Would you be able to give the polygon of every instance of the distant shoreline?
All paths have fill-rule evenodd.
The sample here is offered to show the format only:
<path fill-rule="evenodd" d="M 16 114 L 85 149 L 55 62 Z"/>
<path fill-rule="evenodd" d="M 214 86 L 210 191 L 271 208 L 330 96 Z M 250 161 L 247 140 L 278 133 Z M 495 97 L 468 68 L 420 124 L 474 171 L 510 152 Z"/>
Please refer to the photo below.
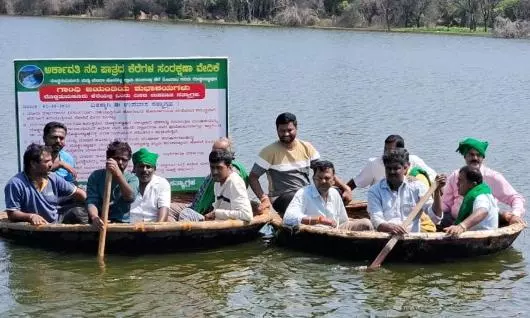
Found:
<path fill-rule="evenodd" d="M 174 18 L 154 20 L 150 19 L 140 20 L 132 18 L 116 19 L 111 19 L 104 17 L 81 15 L 43 15 L 39 16 L 21 15 L 0 15 L 10 17 L 34 17 L 58 19 L 80 19 L 95 20 L 118 21 L 142 23 L 173 24 L 172 25 L 184 24 L 189 25 L 228 26 L 239 27 L 260 27 L 264 28 L 309 29 L 339 31 L 371 32 L 386 33 L 430 34 L 484 37 L 494 37 L 491 32 L 485 32 L 482 30 L 470 31 L 466 28 L 454 27 L 439 27 L 431 28 L 425 27 L 391 28 L 390 31 L 383 28 L 342 27 L 321 25 L 305 26 L 285 26 L 264 21 L 252 22 L 253 23 L 222 21 L 224 20 L 190 19 L 174 19 Z"/>

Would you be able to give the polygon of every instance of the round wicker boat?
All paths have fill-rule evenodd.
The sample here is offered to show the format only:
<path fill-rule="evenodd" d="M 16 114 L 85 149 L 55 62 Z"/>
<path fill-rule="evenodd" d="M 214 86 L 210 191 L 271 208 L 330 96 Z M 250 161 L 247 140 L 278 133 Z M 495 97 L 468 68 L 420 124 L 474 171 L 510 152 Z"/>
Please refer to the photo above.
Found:
<path fill-rule="evenodd" d="M 170 222 L 126 224 L 109 224 L 107 229 L 106 248 L 107 253 L 139 253 L 181 251 L 193 249 L 203 249 L 244 242 L 252 240 L 258 237 L 260 228 L 271 221 L 271 213 L 267 210 L 264 214 L 254 217 L 250 223 L 239 220 L 213 221 L 199 222 Z M 0 212 L 0 236 L 15 242 L 52 249 L 63 250 L 89 251 L 96 253 L 98 245 L 99 232 L 94 226 L 87 225 L 49 224 L 36 226 L 21 222 L 14 223 L 9 221 L 5 212 Z"/>
<path fill-rule="evenodd" d="M 411 233 L 403 236 L 388 256 L 388 260 L 401 261 L 420 261 L 425 262 L 445 260 L 491 254 L 508 248 L 526 226 L 519 224 L 512 224 L 495 230 L 481 231 L 467 231 L 457 237 L 451 237 L 442 232 L 432 233 Z M 392 236 L 386 233 L 372 231 L 362 232 L 356 232 L 304 225 L 294 228 L 283 226 L 280 216 L 275 216 L 272 221 L 272 225 L 277 229 L 277 244 L 320 254 L 353 260 L 373 260 Z M 357 202 L 347 207 L 348 214 L 352 218 L 367 217 L 365 202 Z"/>

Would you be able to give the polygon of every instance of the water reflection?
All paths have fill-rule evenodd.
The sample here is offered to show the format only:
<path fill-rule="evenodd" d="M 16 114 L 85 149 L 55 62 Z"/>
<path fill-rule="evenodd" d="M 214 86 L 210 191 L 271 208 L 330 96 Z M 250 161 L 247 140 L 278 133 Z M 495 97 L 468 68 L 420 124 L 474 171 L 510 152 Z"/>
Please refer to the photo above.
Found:
<path fill-rule="evenodd" d="M 515 285 L 527 276 L 521 252 L 511 249 L 494 256 L 479 258 L 463 262 L 434 265 L 408 264 L 388 264 L 376 272 L 358 271 L 358 264 L 265 246 L 260 241 L 241 246 L 200 253 L 134 257 L 107 256 L 105 272 L 101 272 L 95 256 L 77 256 L 29 249 L 9 244 L 3 254 L 9 259 L 8 286 L 15 303 L 9 313 L 69 315 L 95 314 L 104 315 L 132 315 L 139 314 L 193 316 L 330 316 L 358 314 L 387 316 L 447 313 L 460 314 L 484 309 L 490 299 L 501 299 L 489 305 L 498 310 L 510 305 L 510 296 Z"/>
<path fill-rule="evenodd" d="M 409 314 L 421 312 L 426 313 L 451 313 L 458 314 L 472 312 L 476 309 L 482 311 L 487 298 L 499 299 L 505 292 L 510 292 L 515 283 L 527 276 L 522 255 L 521 253 L 513 249 L 509 249 L 497 255 L 482 257 L 470 260 L 436 265 L 398 265 L 386 266 L 379 272 L 368 272 L 363 278 L 363 290 L 368 296 L 364 304 L 378 312 L 385 312 L 385 314 Z"/>

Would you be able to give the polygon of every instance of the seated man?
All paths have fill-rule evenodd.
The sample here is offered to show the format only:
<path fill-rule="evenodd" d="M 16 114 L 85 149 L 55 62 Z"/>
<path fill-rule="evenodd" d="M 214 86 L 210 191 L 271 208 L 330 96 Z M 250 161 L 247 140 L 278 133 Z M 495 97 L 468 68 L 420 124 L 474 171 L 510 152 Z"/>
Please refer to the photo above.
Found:
<path fill-rule="evenodd" d="M 385 166 L 383 163 L 383 156 L 375 157 L 369 159 L 365 167 L 360 171 L 358 175 L 351 179 L 348 183 L 352 190 L 356 188 L 365 188 L 373 185 L 385 178 Z M 406 175 L 411 175 L 418 178 L 427 177 L 430 183 L 436 175 L 435 171 L 425 164 L 425 163 L 419 156 L 409 155 L 410 165 Z M 385 140 L 383 154 L 391 150 L 399 148 L 405 148 L 405 140 L 399 135 L 390 135 Z M 436 232 L 436 228 L 429 217 L 422 213 L 420 219 L 421 225 L 420 227 L 422 232 Z M 419 174 L 420 171 L 424 174 Z"/>
<path fill-rule="evenodd" d="M 64 124 L 57 122 L 48 122 L 43 129 L 43 138 L 45 145 L 51 147 L 52 151 L 52 159 L 53 163 L 51 171 L 62 177 L 69 182 L 76 183 L 77 173 L 75 169 L 75 161 L 74 157 L 63 149 L 65 145 L 67 130 L 66 126 Z"/>
<path fill-rule="evenodd" d="M 145 148 L 142 148 L 132 155 L 132 159 L 134 166 L 134 172 L 139 180 L 139 192 L 135 201 L 131 204 L 130 219 L 130 223 L 145 222 L 166 222 L 171 201 L 171 188 L 169 183 L 165 178 L 155 175 L 158 156 L 158 154 L 150 152 Z"/>
<path fill-rule="evenodd" d="M 195 196 L 193 201 L 189 207 L 195 211 L 203 215 L 210 211 L 213 204 L 215 200 L 214 191 L 214 184 L 215 182 L 210 174 L 205 178 L 203 183 L 198 191 Z M 233 153 L 231 141 L 227 137 L 223 137 L 214 142 L 212 147 L 212 151 L 226 151 Z M 248 174 L 243 164 L 233 160 L 232 162 L 232 166 L 234 170 L 244 181 L 247 186 L 248 184 Z"/>
<path fill-rule="evenodd" d="M 356 188 L 365 188 L 373 185 L 385 178 L 385 168 L 383 163 L 382 156 L 370 158 L 365 167 L 360 171 L 358 175 L 351 179 L 348 183 L 352 190 Z M 428 178 L 429 182 L 433 181 L 436 175 L 436 172 L 428 166 L 425 163 L 422 159 L 414 155 L 409 155 L 410 164 L 407 173 L 422 180 L 424 175 Z M 401 148 L 405 148 L 405 143 L 403 138 L 398 135 L 390 135 L 385 139 L 384 146 L 384 150 L 383 154 L 394 149 Z M 421 218 L 421 232 L 435 232 L 436 228 L 428 216 L 422 213 Z"/>
<path fill-rule="evenodd" d="M 213 204 L 213 211 L 208 213 L 204 216 L 206 220 L 219 220 L 238 219 L 249 222 L 253 219 L 252 209 L 244 181 L 232 167 L 233 153 L 226 151 L 221 151 L 217 150 L 211 152 L 209 156 L 210 168 L 212 178 L 215 182 L 214 187 L 214 192 L 216 200 Z"/>
<path fill-rule="evenodd" d="M 448 234 L 455 235 L 461 234 L 467 230 L 489 230 L 498 228 L 498 216 L 499 210 L 490 188 L 483 180 L 480 170 L 476 167 L 464 166 L 459 170 L 458 181 L 458 192 L 463 198 L 455 224 L 444 229 Z"/>
<path fill-rule="evenodd" d="M 466 138 L 460 142 L 457 150 L 464 158 L 467 166 L 473 167 L 479 169 L 485 183 L 490 187 L 493 197 L 499 201 L 511 207 L 512 210 L 508 212 L 501 212 L 500 218 L 509 223 L 513 223 L 517 222 L 524 223 L 523 217 L 525 212 L 524 205 L 525 201 L 522 195 L 517 192 L 501 173 L 489 168 L 483 163 L 488 145 L 488 142 L 478 140 L 474 138 Z M 459 194 L 458 183 L 459 170 L 455 170 L 447 179 L 447 184 L 443 194 L 443 204 L 444 218 L 442 224 L 445 227 L 453 224 L 458 215 L 463 197 Z"/>
<path fill-rule="evenodd" d="M 348 184 L 352 190 L 356 188 L 365 188 L 373 185 L 377 183 L 385 177 L 385 167 L 381 156 L 370 158 L 365 167 L 360 171 L 358 175 L 351 179 Z M 433 181 L 436 175 L 436 172 L 428 166 L 425 163 L 420 157 L 413 155 L 409 155 L 410 163 L 409 168 L 412 169 L 418 167 L 424 170 L 427 174 L 430 180 Z M 383 156 L 388 151 L 400 148 L 405 148 L 405 143 L 403 138 L 398 135 L 390 135 L 385 139 Z"/>
<path fill-rule="evenodd" d="M 345 207 L 340 194 L 334 187 L 335 173 L 334 165 L 330 161 L 319 160 L 313 166 L 313 184 L 310 184 L 298 190 L 289 204 L 283 219 L 284 224 L 290 226 L 294 226 L 302 224 L 311 225 L 321 225 L 354 231 L 373 230 L 371 222 L 367 219 L 354 220 L 350 221 L 348 218 Z"/>
<path fill-rule="evenodd" d="M 89 217 L 92 223 L 99 228 L 102 228 L 104 224 L 100 216 L 102 209 L 105 185 L 105 179 L 107 169 L 112 175 L 111 194 L 108 221 L 115 222 L 125 223 L 129 222 L 129 212 L 131 203 L 134 201 L 138 192 L 139 182 L 138 178 L 133 174 L 125 170 L 131 157 L 132 152 L 130 147 L 127 142 L 114 141 L 108 145 L 106 153 L 106 169 L 102 169 L 92 172 L 88 179 L 87 186 L 87 200 L 86 200 Z"/>
<path fill-rule="evenodd" d="M 84 208 L 78 207 L 72 208 L 63 215 L 63 220 L 60 219 L 58 213 L 58 205 L 59 199 L 70 197 L 82 202 L 86 199 L 86 194 L 83 190 L 68 182 L 63 178 L 58 176 L 54 173 L 50 173 L 52 168 L 53 163 L 51 154 L 53 150 L 48 147 L 31 143 L 26 150 L 23 157 L 24 166 L 22 171 L 9 180 L 5 187 L 5 204 L 9 220 L 15 222 L 28 222 L 34 225 L 50 223 L 80 223 L 79 217 L 87 214 Z"/>
<path fill-rule="evenodd" d="M 420 199 L 427 191 L 427 187 L 422 183 L 418 181 L 410 181 L 406 179 L 405 175 L 409 165 L 409 156 L 407 150 L 403 148 L 399 148 L 386 152 L 383 156 L 386 177 L 371 187 L 368 192 L 368 203 L 367 210 L 370 215 L 374 228 L 378 231 L 394 234 L 404 234 L 409 231 L 414 232 L 419 232 L 420 228 L 419 224 L 420 214 L 415 218 L 410 227 L 406 229 L 401 225 L 406 218 Z M 438 185 L 434 194 L 434 203 L 431 197 L 424 206 L 423 211 L 427 210 L 429 216 L 435 224 L 439 224 L 442 217 L 441 191 L 445 182 L 445 176 L 436 176 L 436 181 Z"/>

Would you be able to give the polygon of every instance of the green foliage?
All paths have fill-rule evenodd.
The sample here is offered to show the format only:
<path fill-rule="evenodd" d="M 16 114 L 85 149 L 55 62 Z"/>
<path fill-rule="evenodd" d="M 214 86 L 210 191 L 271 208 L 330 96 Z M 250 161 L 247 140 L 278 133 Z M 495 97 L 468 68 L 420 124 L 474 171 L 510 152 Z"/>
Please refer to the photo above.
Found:
<path fill-rule="evenodd" d="M 111 19 L 120 19 L 130 17 L 134 4 L 133 0 L 105 0 L 104 7 L 107 17 Z"/>
<path fill-rule="evenodd" d="M 513 21 L 517 19 L 516 13 L 518 8 L 520 4 L 520 0 L 504 0 L 499 3 L 499 4 L 496 9 L 496 12 L 501 15 Z"/>
<path fill-rule="evenodd" d="M 497 21 L 500 36 L 517 36 L 526 31 L 526 24 L 520 21 L 530 20 L 530 0 L 0 0 L 0 14 L 37 15 L 67 15 L 86 14 L 90 16 L 104 16 L 115 19 L 137 17 L 142 12 L 146 13 L 143 17 L 148 18 L 155 15 L 166 15 L 172 18 L 193 19 L 197 21 L 205 20 L 220 20 L 237 22 L 244 21 L 248 23 L 272 23 L 288 26 L 319 25 L 347 27 L 362 27 L 396 29 L 401 32 L 424 32 L 460 34 L 467 33 L 471 30 L 478 33 L 479 25 L 483 33 L 493 26 L 497 16 L 517 23 L 513 25 L 502 19 Z"/>

